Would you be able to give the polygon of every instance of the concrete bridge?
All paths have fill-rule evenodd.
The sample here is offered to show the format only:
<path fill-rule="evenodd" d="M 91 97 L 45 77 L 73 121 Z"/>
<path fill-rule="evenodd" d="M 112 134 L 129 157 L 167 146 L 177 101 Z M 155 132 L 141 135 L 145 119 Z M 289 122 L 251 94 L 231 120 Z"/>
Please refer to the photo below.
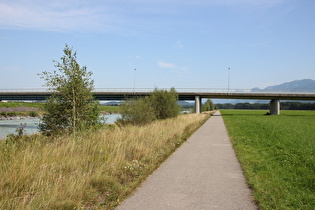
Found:
<path fill-rule="evenodd" d="M 270 100 L 270 114 L 276 115 L 280 115 L 280 100 L 296 100 L 315 101 L 315 90 L 260 90 L 238 89 L 217 89 L 195 88 L 186 89 L 180 88 L 175 90 L 177 91 L 179 96 L 179 100 L 195 100 L 195 110 L 197 114 L 201 112 L 201 98 L 218 99 L 251 99 Z M 41 101 L 52 95 L 54 93 L 46 89 L 0 89 L 0 101 L 12 100 L 25 101 Z M 113 89 L 96 89 L 92 92 L 96 100 L 123 100 L 138 97 L 148 96 L 155 89 L 126 89 L 117 88 Z"/>

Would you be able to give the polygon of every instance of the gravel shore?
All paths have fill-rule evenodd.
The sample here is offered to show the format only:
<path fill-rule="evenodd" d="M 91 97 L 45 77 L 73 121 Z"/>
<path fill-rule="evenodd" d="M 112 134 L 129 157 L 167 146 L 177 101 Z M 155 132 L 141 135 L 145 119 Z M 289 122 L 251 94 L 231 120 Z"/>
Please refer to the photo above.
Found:
<path fill-rule="evenodd" d="M 0 113 L 5 112 L 3 113 L 16 112 L 29 112 L 36 111 L 34 112 L 41 111 L 40 108 L 34 107 L 1 107 L 0 109 Z M 0 120 L 11 120 L 28 119 L 38 119 L 42 116 L 35 117 L 29 116 L 0 116 Z"/>
<path fill-rule="evenodd" d="M 8 117 L 0 116 L 0 120 L 13 120 L 28 119 L 40 119 L 40 117 L 36 117 L 26 116 L 12 116 Z"/>
<path fill-rule="evenodd" d="M 41 109 L 36 107 L 1 107 L 0 110 L 0 112 L 26 112 L 37 111 L 41 111 Z"/>

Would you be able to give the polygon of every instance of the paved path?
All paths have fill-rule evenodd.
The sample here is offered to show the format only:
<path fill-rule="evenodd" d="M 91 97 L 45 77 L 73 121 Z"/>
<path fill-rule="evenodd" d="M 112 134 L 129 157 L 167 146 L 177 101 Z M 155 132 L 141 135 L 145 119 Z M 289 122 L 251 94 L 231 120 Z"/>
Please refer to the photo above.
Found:
<path fill-rule="evenodd" d="M 204 209 L 208 210 L 215 209 L 225 209 L 223 210 L 236 209 L 245 210 L 258 209 L 252 200 L 251 192 L 246 183 L 239 163 L 236 158 L 235 154 L 226 131 L 220 112 L 217 112 L 198 130 L 167 160 L 142 184 L 134 194 L 123 202 L 116 210 L 130 209 L 143 210 L 171 210 L 176 209 L 181 210 L 190 209 L 194 210 L 199 209 Z"/>

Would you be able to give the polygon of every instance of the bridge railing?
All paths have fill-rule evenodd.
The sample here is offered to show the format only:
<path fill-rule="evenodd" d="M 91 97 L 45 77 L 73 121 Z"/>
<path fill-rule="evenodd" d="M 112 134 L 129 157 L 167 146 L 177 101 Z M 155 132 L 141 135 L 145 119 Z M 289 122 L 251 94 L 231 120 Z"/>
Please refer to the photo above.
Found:
<path fill-rule="evenodd" d="M 287 90 L 289 89 L 278 89 L 280 90 L 270 89 L 265 90 L 261 89 L 236 89 L 216 88 L 188 88 L 190 89 L 184 88 L 179 88 L 175 90 L 180 93 L 182 92 L 199 93 L 276 93 L 298 94 L 315 94 L 315 90 L 297 89 Z"/>
<path fill-rule="evenodd" d="M 286 94 L 284 93 L 291 94 L 315 94 L 315 90 L 297 89 L 287 90 L 289 89 L 281 89 L 277 90 L 271 89 L 264 90 L 260 89 L 236 89 L 216 88 L 176 88 L 177 93 L 276 93 L 281 93 Z M 136 89 L 130 88 L 110 88 L 112 89 L 104 88 L 97 88 L 92 91 L 96 93 L 99 92 L 110 92 L 117 93 L 122 92 L 126 93 L 139 92 L 150 92 L 154 91 L 154 88 L 134 88 Z M 170 90 L 167 88 L 159 88 L 159 90 Z"/>
<path fill-rule="evenodd" d="M 36 93 L 47 92 L 52 92 L 45 88 L 33 88 L 31 89 L 0 89 L 0 93 L 30 93 L 28 92 L 34 93 L 32 92 Z"/>
<path fill-rule="evenodd" d="M 236 89 L 216 88 L 176 88 L 177 93 L 235 93 L 261 93 L 288 94 L 315 94 L 315 90 L 303 89 L 281 89 L 277 90 L 273 89 Z M 107 93 L 105 92 L 112 93 L 144 93 L 151 92 L 155 89 L 153 88 L 96 88 L 91 92 L 96 93 Z M 52 92 L 51 90 L 44 88 L 34 88 L 32 89 L 0 89 L 0 93 L 43 93 L 47 92 L 48 93 Z M 160 91 L 162 89 L 169 90 L 169 88 L 159 88 Z"/>

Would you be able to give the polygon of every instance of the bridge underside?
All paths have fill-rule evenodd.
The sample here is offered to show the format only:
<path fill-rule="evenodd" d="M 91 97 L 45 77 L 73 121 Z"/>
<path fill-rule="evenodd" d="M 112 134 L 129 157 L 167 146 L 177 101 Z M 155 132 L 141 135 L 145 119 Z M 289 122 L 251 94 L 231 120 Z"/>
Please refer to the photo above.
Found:
<path fill-rule="evenodd" d="M 214 92 L 216 93 L 202 92 L 178 92 L 179 100 L 195 100 L 195 113 L 201 113 L 201 98 L 220 99 L 253 99 L 270 100 L 270 114 L 276 115 L 280 115 L 280 100 L 306 100 L 308 101 L 315 100 L 315 94 L 283 93 L 277 93 L 243 92 L 222 93 Z M 47 98 L 52 95 L 52 92 L 0 92 L 0 100 L 8 100 L 31 101 L 43 101 Z M 149 96 L 151 92 L 92 92 L 96 100 L 107 101 L 113 101 L 111 100 L 119 101 L 134 98 L 140 97 Z"/>

